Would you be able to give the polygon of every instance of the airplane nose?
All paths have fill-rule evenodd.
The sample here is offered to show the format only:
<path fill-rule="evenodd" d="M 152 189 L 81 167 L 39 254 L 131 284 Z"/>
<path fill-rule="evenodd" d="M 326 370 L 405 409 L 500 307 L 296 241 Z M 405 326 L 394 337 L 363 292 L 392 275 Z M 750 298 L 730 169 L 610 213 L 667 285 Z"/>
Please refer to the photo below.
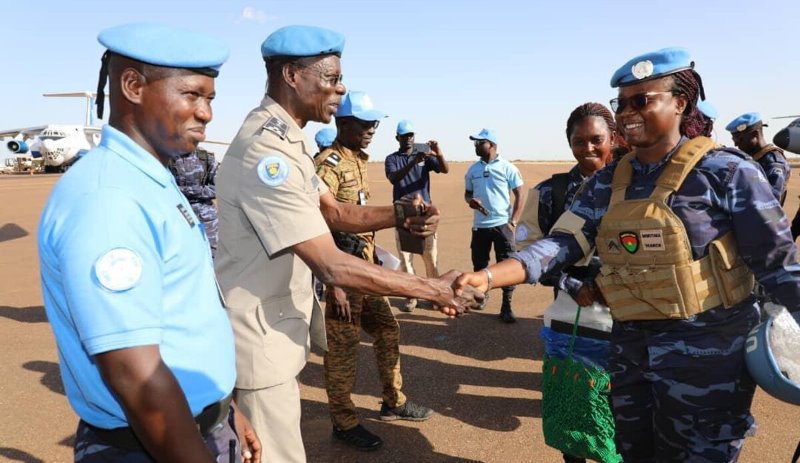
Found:
<path fill-rule="evenodd" d="M 782 149 L 787 150 L 789 145 L 790 139 L 790 134 L 788 129 L 784 128 L 775 134 L 773 140 L 773 144 L 774 144 Z"/>
<path fill-rule="evenodd" d="M 54 141 L 50 139 L 44 139 L 46 140 L 42 140 L 40 147 L 40 151 L 46 152 L 50 152 L 55 150 L 56 146 Z"/>

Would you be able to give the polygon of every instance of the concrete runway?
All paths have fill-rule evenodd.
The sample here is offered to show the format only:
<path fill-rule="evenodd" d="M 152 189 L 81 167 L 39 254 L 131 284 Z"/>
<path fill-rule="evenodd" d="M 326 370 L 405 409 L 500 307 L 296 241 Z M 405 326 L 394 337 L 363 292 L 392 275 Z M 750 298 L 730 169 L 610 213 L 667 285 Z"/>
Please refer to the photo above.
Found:
<path fill-rule="evenodd" d="M 559 453 L 545 445 L 541 434 L 540 393 L 542 346 L 538 338 L 542 313 L 552 299 L 552 289 L 522 285 L 515 291 L 514 308 L 519 323 L 505 326 L 495 317 L 499 310 L 499 291 L 493 295 L 487 310 L 451 320 L 429 309 L 418 309 L 409 314 L 395 311 L 401 326 L 402 368 L 406 395 L 438 412 L 425 423 L 379 422 L 380 387 L 368 338 L 362 338 L 354 400 L 361 412 L 364 425 L 384 439 L 384 448 L 374 453 L 359 453 L 332 440 L 323 380 L 321 355 L 316 350 L 300 377 L 303 406 L 303 432 L 309 462 L 561 462 Z M 61 462 L 72 461 L 71 446 L 77 419 L 66 401 L 61 384 L 54 341 L 42 306 L 35 239 L 40 211 L 58 176 L 39 175 L 35 176 L 0 176 L 0 373 L 0 461 Z M 443 212 L 439 235 L 440 269 L 471 269 L 469 250 L 471 213 L 462 200 L 465 163 L 451 163 L 451 174 L 433 176 L 432 198 Z M 760 426 L 756 436 L 747 440 L 740 462 L 788 463 L 800 437 L 800 408 L 784 404 L 758 391 L 752 408 Z M 519 163 L 526 189 L 553 174 L 569 169 L 568 164 Z M 383 174 L 383 164 L 370 164 L 372 204 L 389 204 L 391 187 Z M 791 180 L 786 208 L 791 218 L 797 209 L 800 180 Z M 395 253 L 393 231 L 380 231 L 377 243 Z M 420 258 L 416 268 L 425 270 Z"/>

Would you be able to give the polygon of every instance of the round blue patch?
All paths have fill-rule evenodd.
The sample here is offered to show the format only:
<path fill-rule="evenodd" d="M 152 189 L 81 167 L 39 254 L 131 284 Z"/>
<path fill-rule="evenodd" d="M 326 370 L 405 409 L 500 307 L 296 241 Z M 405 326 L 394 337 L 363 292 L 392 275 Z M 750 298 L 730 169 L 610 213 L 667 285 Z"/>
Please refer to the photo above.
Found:
<path fill-rule="evenodd" d="M 516 230 L 515 236 L 515 240 L 519 241 L 523 241 L 527 240 L 529 233 L 529 232 L 528 228 L 526 224 L 519 224 Z"/>
<path fill-rule="evenodd" d="M 257 172 L 261 181 L 268 186 L 275 187 L 282 185 L 288 177 L 289 171 L 289 166 L 283 158 L 278 156 L 268 156 L 261 159 L 257 166 Z"/>

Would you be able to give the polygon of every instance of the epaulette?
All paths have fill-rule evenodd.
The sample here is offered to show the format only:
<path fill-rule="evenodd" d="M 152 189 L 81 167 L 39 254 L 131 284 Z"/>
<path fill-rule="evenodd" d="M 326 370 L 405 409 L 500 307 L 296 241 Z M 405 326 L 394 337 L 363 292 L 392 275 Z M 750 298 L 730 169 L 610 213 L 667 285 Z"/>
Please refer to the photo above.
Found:
<path fill-rule="evenodd" d="M 336 167 L 342 158 L 337 154 L 333 153 L 324 159 L 324 163 L 332 167 Z"/>
<path fill-rule="evenodd" d="M 315 165 L 318 167 L 325 164 L 331 167 L 336 167 L 341 160 L 341 155 L 329 147 L 319 153 L 314 159 Z"/>
<path fill-rule="evenodd" d="M 289 128 L 287 123 L 278 117 L 272 116 L 262 125 L 262 130 L 269 131 L 277 135 L 282 139 L 285 138 Z"/>

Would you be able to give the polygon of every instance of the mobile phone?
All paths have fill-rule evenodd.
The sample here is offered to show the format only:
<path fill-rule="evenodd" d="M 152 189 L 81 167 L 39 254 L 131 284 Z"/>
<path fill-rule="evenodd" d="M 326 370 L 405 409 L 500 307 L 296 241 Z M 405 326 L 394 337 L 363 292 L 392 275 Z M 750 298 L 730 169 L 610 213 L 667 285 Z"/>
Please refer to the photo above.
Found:
<path fill-rule="evenodd" d="M 414 146 L 413 151 L 416 155 L 418 153 L 429 154 L 431 153 L 431 148 L 429 144 L 427 143 L 414 143 Z"/>

